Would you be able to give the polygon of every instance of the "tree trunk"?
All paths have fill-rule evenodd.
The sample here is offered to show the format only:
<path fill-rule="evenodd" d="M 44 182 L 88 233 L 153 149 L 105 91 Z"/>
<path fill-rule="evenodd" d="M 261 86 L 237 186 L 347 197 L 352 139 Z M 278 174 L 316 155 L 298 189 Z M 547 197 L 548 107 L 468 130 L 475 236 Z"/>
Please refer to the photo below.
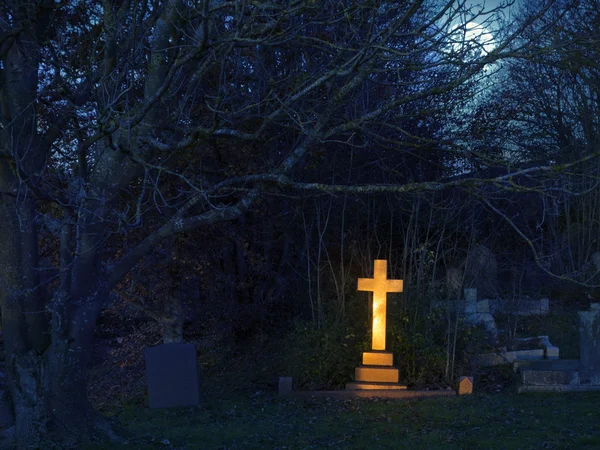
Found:
<path fill-rule="evenodd" d="M 163 343 L 179 343 L 183 342 L 183 334 L 184 314 L 182 301 L 179 288 L 177 286 L 172 289 L 170 301 L 165 306 L 165 311 L 160 314 L 157 318 L 163 329 Z"/>
<path fill-rule="evenodd" d="M 77 326 L 72 326 L 68 337 L 62 336 L 59 330 L 53 330 L 51 344 L 43 353 L 35 350 L 17 351 L 8 339 L 5 346 L 6 370 L 10 398 L 15 419 L 14 433 L 18 438 L 18 449 L 43 447 L 48 446 L 50 442 L 59 444 L 63 448 L 78 446 L 89 440 L 99 440 L 117 442 L 124 442 L 123 430 L 94 410 L 87 398 L 87 372 L 93 348 L 93 333 L 97 318 L 90 317 L 90 309 L 81 308 L 70 323 Z"/>
<path fill-rule="evenodd" d="M 4 433 L 5 437 L 10 434 L 22 449 L 41 447 L 42 439 L 51 439 L 61 443 L 63 448 L 92 436 L 113 440 L 119 439 L 109 422 L 93 410 L 87 399 L 86 389 L 88 364 L 93 344 L 93 334 L 105 294 L 99 287 L 101 265 L 96 263 L 97 253 L 85 251 L 96 246 L 98 234 L 88 232 L 81 240 L 81 254 L 70 266 L 72 277 L 63 277 L 60 288 L 54 293 L 53 302 L 48 304 L 48 296 L 40 286 L 35 203 L 28 199 L 16 205 L 9 200 L 0 202 L 0 221 L 2 228 L 0 235 L 0 306 L 2 310 L 2 321 L 7 385 L 14 427 Z M 5 161 L 0 161 L 0 192 L 12 192 L 21 187 Z"/>

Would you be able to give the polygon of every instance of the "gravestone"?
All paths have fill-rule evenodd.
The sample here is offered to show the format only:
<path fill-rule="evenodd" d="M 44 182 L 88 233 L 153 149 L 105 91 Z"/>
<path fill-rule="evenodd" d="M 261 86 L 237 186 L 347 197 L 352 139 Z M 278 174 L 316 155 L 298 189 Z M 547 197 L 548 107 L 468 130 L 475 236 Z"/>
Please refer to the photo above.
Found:
<path fill-rule="evenodd" d="M 539 314 L 541 315 L 545 315 L 549 314 L 549 298 L 543 298 L 539 300 L 540 309 Z"/>
<path fill-rule="evenodd" d="M 460 269 L 453 267 L 449 267 L 446 271 L 446 294 L 448 299 L 452 300 L 456 300 L 459 298 L 461 290 L 463 280 L 462 279 L 462 273 Z"/>
<path fill-rule="evenodd" d="M 385 351 L 386 347 L 386 298 L 388 293 L 403 291 L 403 280 L 387 279 L 387 260 L 374 260 L 374 278 L 358 278 L 358 291 L 373 291 L 372 347 L 372 351 L 363 352 L 363 365 L 355 368 L 355 382 L 346 384 L 346 390 L 379 390 L 406 389 L 406 386 L 399 384 L 399 369 L 393 366 L 393 353 Z"/>
<path fill-rule="evenodd" d="M 600 303 L 592 303 L 590 306 L 590 311 L 579 311 L 580 323 L 580 359 L 579 374 L 581 382 L 587 384 L 600 384 Z"/>
<path fill-rule="evenodd" d="M 464 288 L 465 304 L 465 315 L 470 316 L 477 312 L 477 288 Z"/>
<path fill-rule="evenodd" d="M 464 283 L 464 287 L 477 289 L 481 298 L 494 297 L 497 293 L 498 276 L 497 275 L 497 261 L 493 252 L 487 247 L 483 245 L 478 245 L 469 251 L 466 261 Z"/>
<path fill-rule="evenodd" d="M 544 350 L 544 359 L 559 359 L 559 348 L 551 344 L 548 336 L 539 336 L 540 343 Z"/>
<path fill-rule="evenodd" d="M 161 408 L 199 406 L 199 388 L 200 384 L 196 348 L 195 344 L 181 343 L 169 343 L 146 348 L 145 353 L 148 389 L 149 408 Z"/>
<path fill-rule="evenodd" d="M 594 252 L 591 257 L 593 263 L 597 272 L 600 272 L 600 252 Z"/>
<path fill-rule="evenodd" d="M 549 359 L 539 362 L 537 366 L 532 366 L 531 363 L 525 367 L 519 367 L 521 374 L 521 385 L 517 392 L 569 392 L 600 391 L 600 303 L 591 303 L 589 311 L 579 311 L 580 323 L 580 360 L 567 360 L 551 359 L 554 348 L 549 342 L 546 336 L 541 336 L 541 340 L 546 343 L 546 354 Z M 558 349 L 556 349 L 556 358 L 558 358 Z"/>
<path fill-rule="evenodd" d="M 485 300 L 478 302 L 477 297 L 478 292 L 476 288 L 464 288 L 465 302 L 465 321 L 470 324 L 482 326 L 489 337 L 492 343 L 496 343 L 498 338 L 498 333 L 495 321 L 490 311 L 489 301 Z"/>
<path fill-rule="evenodd" d="M 279 395 L 286 395 L 291 393 L 293 389 L 292 386 L 292 377 L 279 377 L 279 384 L 278 391 Z"/>

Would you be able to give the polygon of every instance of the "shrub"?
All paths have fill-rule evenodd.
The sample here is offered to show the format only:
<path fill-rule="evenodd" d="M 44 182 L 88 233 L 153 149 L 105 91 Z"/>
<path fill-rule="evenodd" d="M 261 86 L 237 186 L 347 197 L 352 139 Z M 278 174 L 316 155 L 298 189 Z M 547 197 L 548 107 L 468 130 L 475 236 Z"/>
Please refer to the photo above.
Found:
<path fill-rule="evenodd" d="M 285 339 L 286 354 L 284 358 L 284 369 L 292 376 L 297 387 L 312 389 L 330 389 L 343 387 L 345 383 L 353 380 L 354 368 L 360 364 L 361 352 L 365 350 L 365 340 L 360 331 L 344 324 L 333 324 L 322 328 L 318 328 L 310 322 L 296 322 L 292 330 Z"/>

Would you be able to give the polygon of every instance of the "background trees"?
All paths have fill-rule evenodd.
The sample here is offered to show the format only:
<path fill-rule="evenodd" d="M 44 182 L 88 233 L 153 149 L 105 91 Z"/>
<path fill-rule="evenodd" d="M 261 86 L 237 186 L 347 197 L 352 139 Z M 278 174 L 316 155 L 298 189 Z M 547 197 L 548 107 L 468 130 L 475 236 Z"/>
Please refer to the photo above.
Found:
<path fill-rule="evenodd" d="M 598 98 L 598 46 L 597 1 L 581 1 L 576 8 L 566 9 L 564 3 L 556 2 L 536 29 L 541 32 L 535 46 L 548 49 L 526 57 L 503 62 L 499 82 L 488 101 L 481 105 L 480 111 L 486 114 L 485 121 L 479 124 L 482 145 L 499 149 L 505 160 L 514 163 L 529 162 L 532 166 L 543 164 L 555 164 L 555 168 L 569 169 L 556 171 L 550 176 L 530 178 L 526 183 L 530 192 L 537 192 L 539 196 L 538 219 L 528 225 L 521 223 L 519 227 L 529 245 L 537 251 L 537 258 L 550 272 L 568 277 L 590 287 L 597 284 L 596 274 L 598 269 L 593 262 L 593 256 L 598 250 L 597 229 L 597 161 L 599 123 Z"/>
<path fill-rule="evenodd" d="M 415 195 L 449 186 L 469 188 L 475 196 L 484 196 L 486 179 L 444 179 L 464 169 L 465 160 L 479 161 L 479 169 L 492 166 L 481 150 L 457 145 L 447 124 L 481 85 L 473 82 L 486 66 L 505 57 L 544 54 L 550 46 L 530 47 L 555 20 L 550 3 L 523 16 L 513 32 L 485 24 L 497 32 L 496 50 L 472 54 L 481 45 L 474 39 L 456 47 L 456 27 L 477 19 L 477 11 L 465 12 L 464 3 L 428 1 L 212 1 L 184 2 L 180 0 L 36 2 L 13 0 L 0 5 L 0 215 L 0 274 L 4 288 L 0 295 L 8 381 L 20 445 L 34 445 L 49 432 L 68 442 L 89 433 L 117 439 L 109 424 L 91 409 L 86 398 L 86 375 L 95 324 L 112 291 L 137 302 L 166 326 L 165 340 L 180 340 L 183 304 L 196 294 L 202 312 L 220 313 L 233 332 L 246 333 L 278 321 L 272 305 L 291 306 L 295 316 L 303 312 L 320 327 L 344 320 L 351 307 L 360 308 L 346 297 L 356 267 L 364 274 L 373 257 L 390 257 L 412 286 L 399 310 L 416 335 L 418 320 L 430 320 L 431 304 L 423 301 L 434 289 L 442 261 L 460 258 L 458 244 L 468 235 L 481 242 L 474 219 L 481 216 L 479 209 L 455 210 L 444 197 Z M 493 175 L 491 185 L 504 188 L 510 178 Z M 305 304 L 298 291 L 307 284 Z M 344 194 L 368 194 L 358 200 Z"/>

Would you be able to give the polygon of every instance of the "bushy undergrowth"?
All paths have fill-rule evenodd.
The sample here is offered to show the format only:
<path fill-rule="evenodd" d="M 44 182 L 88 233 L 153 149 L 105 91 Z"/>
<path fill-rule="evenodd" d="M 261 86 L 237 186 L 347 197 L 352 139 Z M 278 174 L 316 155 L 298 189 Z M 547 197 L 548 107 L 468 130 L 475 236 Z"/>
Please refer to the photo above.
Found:
<path fill-rule="evenodd" d="M 358 365 L 361 357 L 361 352 L 366 350 L 364 331 L 344 324 L 334 324 L 320 328 L 309 322 L 297 322 L 285 339 L 284 347 L 286 351 L 284 359 L 285 370 L 293 377 L 295 386 L 312 389 L 340 388 L 347 382 L 353 379 L 354 368 Z"/>
<path fill-rule="evenodd" d="M 389 326 L 391 339 L 388 347 L 394 354 L 395 364 L 400 370 L 400 377 L 403 382 L 411 385 L 420 386 L 428 384 L 439 384 L 443 378 L 446 359 L 446 350 L 443 339 L 433 330 L 426 331 L 420 326 L 409 326 L 407 317 L 405 322 L 392 322 Z"/>
<path fill-rule="evenodd" d="M 395 363 L 400 369 L 400 375 L 401 381 L 413 387 L 446 387 L 454 382 L 458 376 L 468 374 L 470 369 L 469 362 L 471 355 L 485 351 L 489 346 L 489 340 L 483 331 L 478 327 L 466 325 L 461 318 L 456 325 L 452 317 L 449 322 L 443 310 L 433 309 L 430 313 L 420 316 L 413 317 L 412 324 L 409 318 L 401 315 L 389 324 L 390 350 L 394 353 Z"/>
<path fill-rule="evenodd" d="M 400 369 L 400 381 L 412 387 L 446 387 L 452 384 L 457 377 L 468 373 L 468 360 L 472 354 L 487 350 L 487 340 L 484 332 L 475 327 L 469 327 L 460 322 L 458 328 L 455 348 L 453 352 L 453 334 L 448 341 L 448 332 L 449 326 L 441 311 L 435 310 L 431 314 L 413 319 L 415 323 L 410 323 L 408 318 L 397 314 L 392 320 L 388 320 L 387 349 L 394 353 L 394 365 Z M 348 320 L 346 323 L 326 325 L 320 328 L 309 322 L 296 322 L 293 328 L 285 338 L 282 346 L 285 350 L 283 363 L 284 371 L 293 377 L 295 386 L 302 389 L 326 389 L 343 387 L 346 382 L 354 381 L 354 368 L 361 364 L 362 352 L 371 349 L 371 335 L 365 326 L 352 325 Z"/>
<path fill-rule="evenodd" d="M 521 319 L 518 324 L 518 333 L 526 337 L 529 336 L 548 335 L 551 343 L 559 347 L 561 359 L 579 359 L 579 345 L 580 341 L 579 320 L 577 312 L 573 311 L 550 314 L 546 316 L 531 316 Z"/>
<path fill-rule="evenodd" d="M 537 315 L 522 317 L 503 316 L 495 318 L 499 328 L 505 330 L 503 337 L 508 340 L 508 335 L 507 331 L 510 329 L 516 338 L 520 338 L 533 337 L 543 335 L 548 335 L 551 343 L 560 348 L 560 359 L 579 359 L 579 318 L 576 311 L 566 311 L 564 312 L 557 312 L 546 315 Z"/>

